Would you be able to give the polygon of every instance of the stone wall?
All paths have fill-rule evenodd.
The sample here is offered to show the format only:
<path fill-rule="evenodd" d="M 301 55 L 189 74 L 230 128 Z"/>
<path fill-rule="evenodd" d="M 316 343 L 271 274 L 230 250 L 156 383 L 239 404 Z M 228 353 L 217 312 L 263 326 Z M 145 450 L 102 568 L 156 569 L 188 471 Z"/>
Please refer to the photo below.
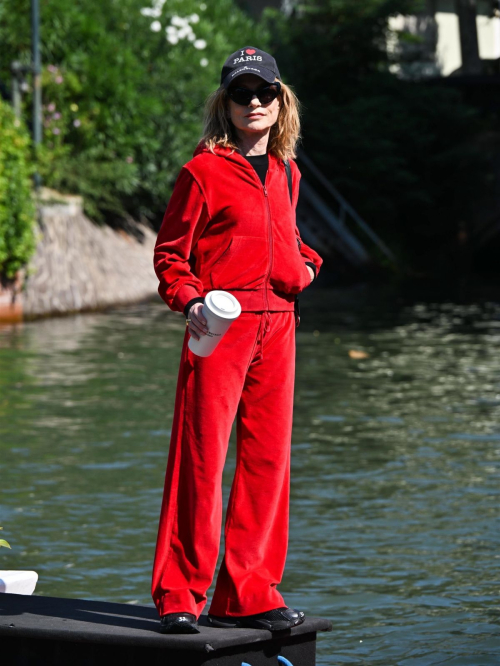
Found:
<path fill-rule="evenodd" d="M 0 286 L 0 320 L 12 320 L 101 308 L 109 305 L 130 303 L 142 300 L 157 294 L 158 281 L 153 269 L 153 253 L 156 233 L 142 224 L 136 227 L 141 240 L 120 230 L 114 230 L 106 225 L 96 225 L 83 214 L 79 197 L 65 197 L 64 202 L 58 203 L 43 201 L 39 203 L 39 224 L 37 249 L 28 266 L 15 284 Z"/>

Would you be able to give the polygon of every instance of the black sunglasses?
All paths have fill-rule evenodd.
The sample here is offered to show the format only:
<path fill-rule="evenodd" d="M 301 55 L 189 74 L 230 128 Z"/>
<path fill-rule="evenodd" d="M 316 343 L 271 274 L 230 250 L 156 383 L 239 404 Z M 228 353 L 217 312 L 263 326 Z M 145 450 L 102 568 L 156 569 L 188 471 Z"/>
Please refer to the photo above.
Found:
<path fill-rule="evenodd" d="M 242 87 L 231 87 L 226 91 L 231 100 L 240 105 L 248 106 L 255 95 L 258 99 L 261 105 L 265 105 L 273 101 L 281 93 L 281 85 L 278 81 L 261 87 L 256 90 L 252 90 Z"/>

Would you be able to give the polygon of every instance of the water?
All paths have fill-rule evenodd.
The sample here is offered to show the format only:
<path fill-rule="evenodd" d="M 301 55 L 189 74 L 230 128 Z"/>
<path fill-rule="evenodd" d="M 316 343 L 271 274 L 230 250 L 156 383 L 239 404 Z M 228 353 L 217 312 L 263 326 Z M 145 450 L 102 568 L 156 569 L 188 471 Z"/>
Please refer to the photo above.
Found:
<path fill-rule="evenodd" d="M 301 297 L 303 320 L 297 332 L 297 366 L 292 463 L 291 531 L 287 567 L 280 589 L 289 605 L 332 620 L 334 632 L 318 635 L 318 664 L 483 666 L 500 664 L 500 537 L 499 522 L 500 422 L 500 304 L 492 301 L 476 305 L 417 302 L 410 304 L 363 291 L 339 292 L 321 290 Z M 0 522 L 13 550 L 0 549 L 0 568 L 35 569 L 40 575 L 36 594 L 151 604 L 149 589 L 184 320 L 157 302 L 108 312 L 42 321 L 0 329 Z M 234 467 L 235 433 L 233 429 L 223 491 L 226 501 Z M 351 358 L 352 352 L 365 352 L 365 358 Z"/>

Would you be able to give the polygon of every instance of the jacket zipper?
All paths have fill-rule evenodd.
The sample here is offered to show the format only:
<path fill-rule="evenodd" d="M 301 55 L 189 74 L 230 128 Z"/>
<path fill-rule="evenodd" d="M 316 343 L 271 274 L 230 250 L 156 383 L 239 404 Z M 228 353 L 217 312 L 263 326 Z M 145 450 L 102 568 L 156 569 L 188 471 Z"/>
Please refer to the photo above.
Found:
<path fill-rule="evenodd" d="M 255 169 L 253 169 L 255 178 L 258 182 L 263 188 L 266 203 L 268 218 L 268 225 L 269 229 L 268 233 L 269 245 L 269 256 L 270 260 L 269 265 L 269 271 L 266 277 L 265 286 L 265 299 L 267 304 L 267 308 L 269 311 L 268 284 L 268 279 L 272 271 L 273 252 L 272 245 L 272 231 L 271 214 L 266 185 L 262 183 Z M 266 175 L 265 181 L 266 183 L 269 175 L 269 166 Z"/>
<path fill-rule="evenodd" d="M 269 310 L 268 287 L 268 280 L 272 271 L 273 254 L 272 243 L 272 233 L 271 214 L 270 209 L 267 189 L 264 184 L 263 187 L 267 209 L 268 217 L 268 221 L 269 231 L 268 235 L 269 241 L 269 255 L 270 259 L 269 264 L 269 271 L 266 277 L 265 288 L 265 293 L 267 305 L 267 309 Z"/>

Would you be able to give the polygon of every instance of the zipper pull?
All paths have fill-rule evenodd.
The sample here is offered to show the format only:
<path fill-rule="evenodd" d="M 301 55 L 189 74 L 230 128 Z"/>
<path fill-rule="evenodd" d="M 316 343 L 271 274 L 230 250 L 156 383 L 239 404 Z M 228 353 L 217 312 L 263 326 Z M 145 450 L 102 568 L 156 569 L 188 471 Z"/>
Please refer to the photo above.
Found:
<path fill-rule="evenodd" d="M 268 194 L 265 184 L 263 187 L 265 196 L 266 196 L 267 198 Z"/>

